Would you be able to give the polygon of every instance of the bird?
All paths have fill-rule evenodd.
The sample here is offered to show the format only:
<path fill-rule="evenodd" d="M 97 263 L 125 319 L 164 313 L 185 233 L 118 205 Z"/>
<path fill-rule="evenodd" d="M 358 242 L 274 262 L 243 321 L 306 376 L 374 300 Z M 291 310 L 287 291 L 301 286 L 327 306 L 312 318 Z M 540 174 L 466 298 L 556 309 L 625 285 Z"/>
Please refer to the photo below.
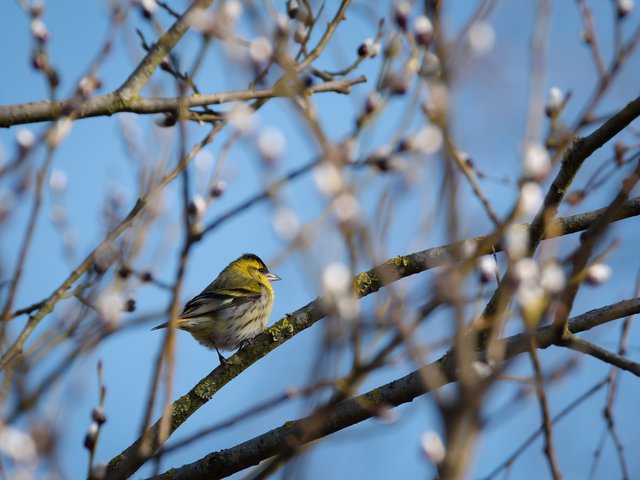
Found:
<path fill-rule="evenodd" d="M 216 278 L 203 291 L 187 302 L 177 321 L 177 328 L 189 332 L 200 344 L 216 350 L 221 365 L 227 365 L 227 360 L 219 351 L 240 349 L 264 330 L 271 312 L 275 296 L 271 283 L 282 279 L 269 271 L 265 263 L 254 253 L 245 253 L 225 267 Z M 155 330 L 168 327 L 169 322 L 151 328 Z"/>

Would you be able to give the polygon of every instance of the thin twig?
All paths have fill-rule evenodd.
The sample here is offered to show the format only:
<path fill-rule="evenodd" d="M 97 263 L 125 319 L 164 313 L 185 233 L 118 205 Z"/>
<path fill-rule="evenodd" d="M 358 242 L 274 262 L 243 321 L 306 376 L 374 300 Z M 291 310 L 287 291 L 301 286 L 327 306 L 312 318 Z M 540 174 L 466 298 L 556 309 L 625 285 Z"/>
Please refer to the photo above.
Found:
<path fill-rule="evenodd" d="M 530 345 L 530 356 L 534 370 L 536 382 L 535 381 L 537 395 L 538 397 L 543 420 L 542 422 L 545 438 L 545 452 L 551 473 L 555 480 L 559 480 L 562 476 L 558 466 L 554 444 L 552 427 L 553 423 L 551 416 L 548 402 L 544 384 L 544 377 L 540 361 L 537 352 L 536 346 L 532 337 Z"/>

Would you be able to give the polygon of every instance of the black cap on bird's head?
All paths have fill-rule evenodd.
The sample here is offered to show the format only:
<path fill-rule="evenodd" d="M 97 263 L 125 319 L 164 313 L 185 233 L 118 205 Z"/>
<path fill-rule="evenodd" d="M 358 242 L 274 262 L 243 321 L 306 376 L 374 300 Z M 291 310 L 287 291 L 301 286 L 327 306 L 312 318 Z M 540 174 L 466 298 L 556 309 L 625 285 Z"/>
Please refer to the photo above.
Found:
<path fill-rule="evenodd" d="M 265 263 L 263 262 L 261 258 L 256 255 L 252 253 L 245 253 L 237 260 L 244 260 L 253 261 L 258 263 L 265 268 L 267 268 Z"/>
<path fill-rule="evenodd" d="M 252 253 L 245 253 L 235 261 L 231 263 L 234 264 L 241 262 L 249 262 L 255 265 L 255 268 L 261 273 L 265 275 L 270 282 L 280 280 L 282 279 L 280 277 L 270 272 L 269 271 L 266 265 L 261 258 L 256 255 Z"/>

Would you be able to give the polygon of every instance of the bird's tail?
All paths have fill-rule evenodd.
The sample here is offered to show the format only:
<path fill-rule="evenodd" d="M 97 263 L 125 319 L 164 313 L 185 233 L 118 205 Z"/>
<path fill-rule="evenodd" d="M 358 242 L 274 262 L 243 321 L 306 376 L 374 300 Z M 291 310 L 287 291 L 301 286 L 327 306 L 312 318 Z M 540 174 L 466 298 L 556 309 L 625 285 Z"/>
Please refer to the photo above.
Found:
<path fill-rule="evenodd" d="M 158 329 L 167 328 L 168 326 L 168 322 L 165 322 L 165 323 L 158 325 L 152 328 L 151 331 L 158 330 Z"/>

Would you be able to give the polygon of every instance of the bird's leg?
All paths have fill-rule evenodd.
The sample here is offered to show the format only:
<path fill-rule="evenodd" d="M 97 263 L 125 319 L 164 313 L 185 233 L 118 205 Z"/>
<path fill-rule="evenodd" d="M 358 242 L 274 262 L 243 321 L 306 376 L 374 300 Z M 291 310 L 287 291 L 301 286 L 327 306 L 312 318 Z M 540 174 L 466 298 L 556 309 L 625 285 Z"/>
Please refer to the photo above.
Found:
<path fill-rule="evenodd" d="M 255 337 L 251 337 L 242 341 L 236 353 L 237 354 L 239 353 L 250 346 L 253 345 Z"/>
<path fill-rule="evenodd" d="M 248 339 L 242 341 L 242 342 L 238 350 L 238 352 L 242 351 L 244 349 L 253 344 L 254 337 L 253 339 L 253 337 Z"/>
<path fill-rule="evenodd" d="M 225 357 L 220 353 L 217 347 L 217 346 L 214 345 L 214 347 L 218 355 L 219 360 L 221 365 L 224 367 L 228 366 L 227 365 L 227 361 Z"/>

